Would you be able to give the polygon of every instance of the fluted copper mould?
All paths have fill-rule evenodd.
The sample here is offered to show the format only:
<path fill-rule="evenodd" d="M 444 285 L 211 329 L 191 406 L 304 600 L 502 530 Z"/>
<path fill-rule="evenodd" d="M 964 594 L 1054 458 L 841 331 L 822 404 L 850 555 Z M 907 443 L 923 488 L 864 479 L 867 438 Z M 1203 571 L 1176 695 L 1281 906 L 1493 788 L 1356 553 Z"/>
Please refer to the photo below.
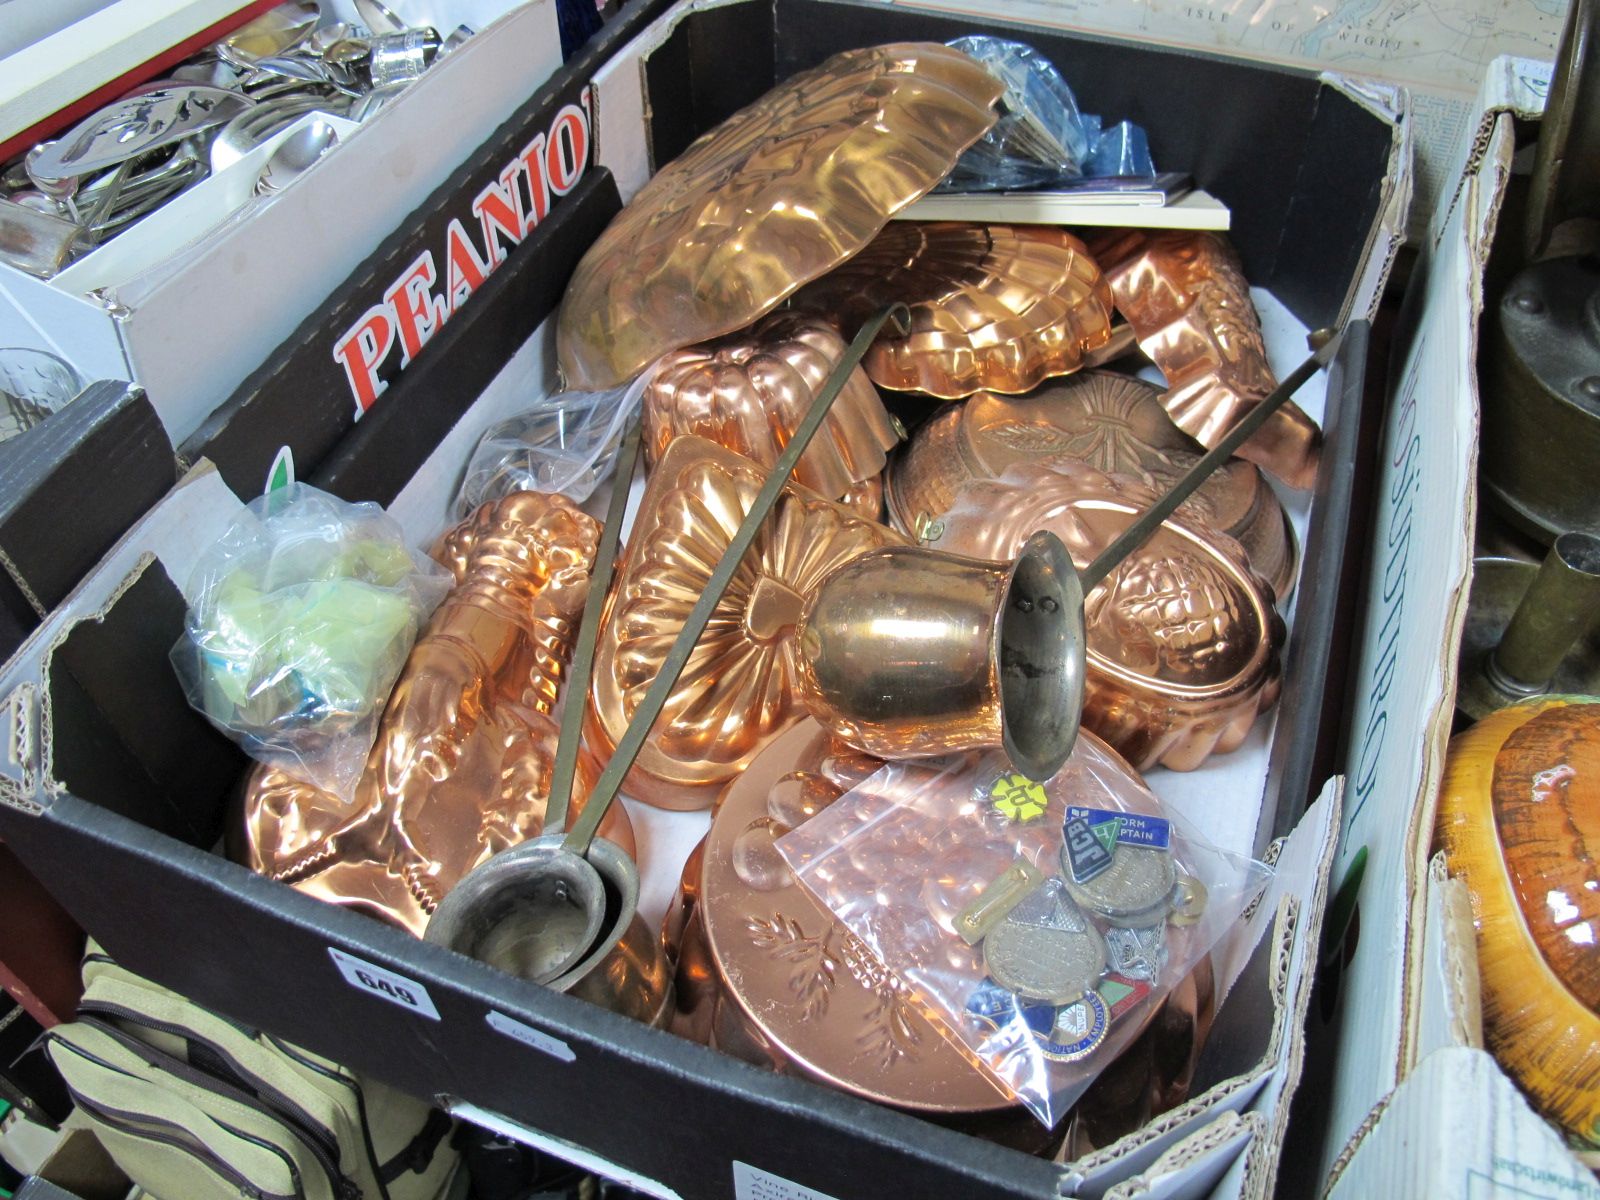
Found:
<path fill-rule="evenodd" d="M 257 768 L 245 786 L 242 858 L 254 869 L 318 898 L 360 909 L 420 935 L 441 897 L 476 864 L 541 832 L 558 732 L 548 713 L 557 696 L 587 588 L 599 527 L 562 496 L 521 493 L 484 506 L 443 538 L 433 554 L 453 571 L 457 582 L 414 647 L 381 721 L 353 806 L 268 768 Z M 632 853 L 633 834 L 623 809 L 608 814 L 608 836 Z M 578 792 L 585 797 L 598 769 L 587 757 L 580 765 Z"/>
<path fill-rule="evenodd" d="M 798 619 L 797 691 L 812 716 L 837 737 L 868 753 L 883 758 L 916 758 L 1002 745 L 1016 769 L 1040 781 L 1054 775 L 1072 751 L 1083 703 L 1083 598 L 1072 562 L 1056 535 L 1043 531 L 1022 543 L 1009 563 L 986 562 L 908 546 L 887 547 L 854 557 L 823 578 Z"/>
<path fill-rule="evenodd" d="M 807 596 L 834 566 L 870 549 L 905 543 L 898 534 L 792 483 L 786 486 L 731 583 L 627 777 L 627 794 L 664 808 L 708 808 L 719 789 L 744 768 L 764 744 L 803 715 L 794 687 L 796 667 L 792 630 Z M 602 759 L 610 754 L 661 667 L 678 632 L 767 476 L 758 465 L 699 437 L 675 438 L 649 478 L 623 563 L 609 599 L 597 651 L 585 727 L 585 740 Z"/>
<path fill-rule="evenodd" d="M 831 802 L 842 790 L 819 776 L 819 765 L 832 748 L 827 733 L 807 719 L 770 742 L 725 792 L 699 856 L 686 867 L 684 889 L 689 897 L 678 954 L 675 1032 L 747 1060 L 810 1078 L 872 1100 L 929 1116 L 969 1119 L 1001 1112 L 1022 1130 L 1033 1121 L 928 1023 L 903 986 L 794 876 L 773 844 L 794 817 L 783 804 L 780 783 L 799 775 L 821 780 L 820 801 Z"/>
<path fill-rule="evenodd" d="M 983 390 L 1026 393 L 1048 377 L 1068 374 L 1083 367 L 1089 355 L 1111 343 L 1112 297 L 1101 272 L 1081 241 L 1063 230 L 1046 226 L 895 221 L 865 249 L 795 295 L 795 305 L 839 321 L 847 334 L 886 302 L 902 301 L 912 309 L 910 332 L 884 331 L 863 362 L 868 375 L 881 387 L 955 399 Z"/>
<path fill-rule="evenodd" d="M 1210 526 L 1203 514 L 1186 504 L 1085 597 L 1086 693 L 1082 721 L 1141 771 L 1158 764 L 1183 771 L 1197 767 L 1210 755 L 1238 748 L 1255 720 L 1278 696 L 1285 629 L 1268 583 L 1252 570 L 1240 544 Z M 1047 464 L 1020 462 L 996 480 L 969 480 L 957 490 L 930 546 L 949 553 L 1002 562 L 1009 560 L 1036 530 L 1046 529 L 1059 536 L 1076 564 L 1083 569 L 1155 500 L 1154 492 L 1132 477 L 1109 475 L 1082 464 L 1056 470 Z"/>
<path fill-rule="evenodd" d="M 788 311 L 769 314 L 750 328 L 709 342 L 673 351 L 659 361 L 642 397 L 647 463 L 655 464 L 675 437 L 687 433 L 705 437 L 770 469 L 847 347 L 840 335 L 823 320 Z M 898 441 L 897 429 L 867 375 L 858 366 L 832 407 L 822 432 L 801 458 L 794 472 L 795 481 L 833 500 L 851 500 L 861 514 L 878 520 L 882 496 L 868 484 L 882 473 L 887 453 Z"/>
<path fill-rule="evenodd" d="M 1209 448 L 1272 390 L 1277 382 L 1268 364 L 1259 320 L 1237 257 L 1224 237 L 1208 232 L 1123 230 L 1095 238 L 1092 248 L 1106 275 L 1118 310 L 1135 329 L 1141 348 L 1163 372 L 1169 387 L 1162 401 L 1178 426 Z M 1293 488 L 1310 488 L 1315 481 L 1322 439 L 1320 427 L 1293 402 L 1285 404 L 1238 452 Z"/>
<path fill-rule="evenodd" d="M 557 322 L 557 352 L 567 387 L 588 392 L 615 387 L 667 351 L 740 330 L 867 244 L 893 215 L 943 180 L 962 152 L 993 124 L 1001 84 L 968 55 L 935 43 L 901 43 L 846 51 L 792 77 L 703 136 L 646 183 L 583 256 L 568 286 Z"/>
<path fill-rule="evenodd" d="M 889 471 L 888 502 L 892 525 L 916 538 L 936 529 L 959 488 L 969 479 L 995 479 L 1016 463 L 1066 464 L 1083 463 L 1105 472 L 1130 476 L 1162 492 L 1198 459 L 1201 448 L 1172 422 L 1160 402 L 1160 389 L 1133 377 L 1102 371 L 1089 371 L 1044 386 L 1022 398 L 982 392 L 928 421 L 896 457 Z M 1287 514 L 1255 465 L 1235 457 L 1205 481 L 1188 504 L 1212 526 L 1241 541 L 1253 568 L 1271 582 L 1279 600 L 1291 593 L 1297 565 L 1297 547 Z"/>

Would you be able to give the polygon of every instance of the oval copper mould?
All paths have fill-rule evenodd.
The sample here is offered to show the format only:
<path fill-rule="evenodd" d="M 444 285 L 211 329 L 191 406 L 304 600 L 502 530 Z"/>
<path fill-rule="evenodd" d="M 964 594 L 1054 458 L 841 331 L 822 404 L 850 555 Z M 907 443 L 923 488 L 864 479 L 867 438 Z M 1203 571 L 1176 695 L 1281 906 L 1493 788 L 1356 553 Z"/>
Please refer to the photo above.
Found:
<path fill-rule="evenodd" d="M 958 488 L 969 479 L 994 479 L 1017 463 L 1084 464 L 1105 472 L 1129 476 L 1158 491 L 1169 489 L 1198 458 L 1202 449 L 1175 425 L 1161 405 L 1160 389 L 1130 376 L 1088 370 L 1067 380 L 1048 384 L 1021 398 L 982 392 L 926 423 L 897 457 L 889 471 L 888 500 L 892 524 L 916 538 L 926 533 L 947 511 Z M 1297 549 L 1289 517 L 1255 465 L 1233 458 L 1205 482 L 1189 505 L 1211 525 L 1242 543 L 1254 569 L 1271 582 L 1279 600 L 1291 593 L 1297 566 Z"/>
<path fill-rule="evenodd" d="M 588 392 L 615 387 L 670 350 L 740 330 L 868 243 L 893 215 L 943 180 L 963 151 L 992 126 L 1002 85 L 973 59 L 951 48 L 931 43 L 902 43 L 845 51 L 787 80 L 706 134 L 650 179 L 586 252 L 568 286 L 557 322 L 557 352 L 567 387 Z"/>
<path fill-rule="evenodd" d="M 1230 244 L 1220 235 L 1205 232 L 1125 230 L 1097 237 L 1093 249 L 1103 268 L 1119 312 L 1133 326 L 1142 350 L 1161 369 L 1169 388 L 1162 401 L 1178 426 L 1205 446 L 1211 446 L 1278 385 L 1268 363 L 1259 321 L 1239 261 Z M 1307 414 L 1290 400 L 1238 452 L 1293 488 L 1306 489 L 1314 485 L 1322 439 L 1321 429 Z"/>
<path fill-rule="evenodd" d="M 627 777 L 627 794 L 664 808 L 703 809 L 767 742 L 804 714 L 795 692 L 794 628 L 808 595 L 833 568 L 865 551 L 906 542 L 891 530 L 792 483 L 786 487 L 729 586 Z M 585 732 L 590 747 L 602 758 L 610 753 L 656 675 L 676 635 L 767 476 L 757 464 L 700 437 L 675 438 L 650 476 L 609 603 L 597 647 Z"/>
<path fill-rule="evenodd" d="M 1202 516 L 1186 504 L 1085 597 L 1087 681 L 1083 723 L 1141 771 L 1157 764 L 1185 771 L 1199 766 L 1209 755 L 1238 748 L 1258 715 L 1276 701 L 1280 688 L 1280 651 L 1286 634 L 1268 583 L 1253 571 L 1237 541 L 1208 526 Z M 1111 476 L 1078 463 L 1063 471 L 1042 463 L 1017 463 L 997 480 L 971 480 L 958 489 L 932 547 L 990 560 L 1010 560 L 1034 530 L 1048 529 L 1063 540 L 1080 571 L 1157 497 L 1155 491 L 1126 476 Z"/>
<path fill-rule="evenodd" d="M 863 361 L 868 375 L 881 387 L 954 399 L 985 390 L 1013 393 L 1029 391 L 1046 378 L 1070 373 L 1084 366 L 1088 356 L 1111 342 L 1112 297 L 1100 271 L 1079 239 L 1053 227 L 899 221 L 886 228 L 864 250 L 797 294 L 794 304 L 834 320 L 849 334 L 888 303 L 906 302 L 912 314 L 908 333 L 881 333 Z"/>
<path fill-rule="evenodd" d="M 474 865 L 541 832 L 559 730 L 546 713 L 556 698 L 584 602 L 600 525 L 560 496 L 522 492 L 485 506 L 442 539 L 433 554 L 455 573 L 456 582 L 413 649 L 382 717 L 353 805 L 264 766 L 251 775 L 245 789 L 242 857 L 251 868 L 319 898 L 375 914 L 420 936 L 440 898 Z M 622 806 L 615 806 L 601 830 L 633 854 L 633 833 Z M 575 786 L 574 817 L 599 771 L 585 756 Z"/>
<path fill-rule="evenodd" d="M 659 361 L 642 397 L 647 462 L 654 466 L 675 436 L 692 434 L 709 439 L 770 469 L 847 348 L 834 328 L 819 319 L 788 311 L 766 316 L 750 328 L 710 342 L 673 351 Z M 823 429 L 795 467 L 794 480 L 830 499 L 847 501 L 864 516 L 879 519 L 882 494 L 870 484 L 883 470 L 887 452 L 899 441 L 896 428 L 868 376 L 857 366 L 831 408 Z"/>

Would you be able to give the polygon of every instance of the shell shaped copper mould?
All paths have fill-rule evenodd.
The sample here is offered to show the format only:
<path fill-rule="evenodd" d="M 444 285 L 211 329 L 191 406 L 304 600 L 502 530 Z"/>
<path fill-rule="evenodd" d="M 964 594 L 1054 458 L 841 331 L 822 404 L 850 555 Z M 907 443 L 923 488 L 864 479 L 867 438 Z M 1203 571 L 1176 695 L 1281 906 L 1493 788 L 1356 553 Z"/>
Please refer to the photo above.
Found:
<path fill-rule="evenodd" d="M 1111 342 L 1112 297 L 1100 270 L 1079 239 L 1053 227 L 903 221 L 891 224 L 863 251 L 796 295 L 795 305 L 830 317 L 851 333 L 885 304 L 904 301 L 912 311 L 910 331 L 881 334 L 862 362 L 870 378 L 881 387 L 954 399 L 982 390 L 1016 393 L 1029 391 L 1045 379 L 1083 368 L 1087 355 Z"/>
<path fill-rule="evenodd" d="M 679 960 L 676 1031 L 755 1062 L 804 1076 L 878 1102 L 928 1115 L 953 1117 L 1008 1109 L 1021 1123 L 1030 1119 L 930 1024 L 901 983 L 795 877 L 776 849 L 775 840 L 786 831 L 783 785 L 798 776 L 816 779 L 834 743 L 820 727 L 807 719 L 768 744 L 726 792 L 706 840 L 698 878 L 689 884 L 695 896 Z M 834 786 L 824 798 L 830 801 L 844 790 Z"/>
<path fill-rule="evenodd" d="M 1284 628 L 1269 584 L 1252 570 L 1240 545 L 1187 505 L 1085 597 L 1087 683 L 1083 723 L 1141 771 L 1156 765 L 1192 770 L 1212 754 L 1237 749 L 1255 721 L 1279 696 Z M 1018 463 L 997 480 L 973 480 L 960 487 L 932 547 L 978 558 L 1009 560 L 1035 529 L 1048 529 L 1063 540 L 1080 571 L 1154 500 L 1156 493 L 1129 477 L 1108 475 L 1077 463 L 1063 470 L 1042 463 Z"/>
<path fill-rule="evenodd" d="M 1121 314 L 1134 328 L 1142 350 L 1158 365 L 1169 385 L 1162 402 L 1178 426 L 1207 447 L 1214 444 L 1251 409 L 1274 390 L 1278 382 L 1269 367 L 1259 321 L 1239 261 L 1228 241 L 1210 232 L 1126 230 L 1105 235 L 1093 244 Z M 1293 488 L 1306 489 L 1314 485 L 1322 439 L 1320 427 L 1290 400 L 1238 452 Z"/>
<path fill-rule="evenodd" d="M 414 647 L 385 711 L 352 806 L 273 769 L 259 768 L 246 783 L 243 857 L 251 868 L 322 899 L 358 908 L 420 934 L 440 897 L 474 865 L 541 832 L 559 730 L 544 710 L 554 701 L 584 602 L 600 525 L 561 496 L 520 493 L 484 506 L 439 542 L 434 554 L 455 572 L 457 582 Z M 601 832 L 632 853 L 635 844 L 624 809 L 615 806 Z M 580 760 L 573 812 L 578 812 L 598 772 L 591 759 Z"/>
<path fill-rule="evenodd" d="M 661 359 L 642 397 L 647 462 L 654 466 L 675 436 L 690 434 L 704 437 L 771 469 L 847 347 L 836 331 L 822 320 L 789 311 L 767 315 L 750 328 L 710 342 L 674 351 Z M 867 375 L 857 366 L 831 408 L 822 432 L 800 459 L 793 476 L 798 483 L 834 500 L 850 497 L 869 509 L 875 497 L 857 489 L 882 473 L 887 453 L 898 441 L 897 430 Z"/>
<path fill-rule="evenodd" d="M 887 528 L 792 483 L 786 487 L 727 590 L 626 780 L 627 794 L 663 808 L 704 809 L 769 740 L 804 714 L 794 688 L 796 666 L 792 632 L 807 596 L 831 569 L 863 552 L 906 540 Z M 650 476 L 607 609 L 598 645 L 585 728 L 588 745 L 602 758 L 610 753 L 654 678 L 677 633 L 767 476 L 757 464 L 700 437 L 675 438 Z"/>
<path fill-rule="evenodd" d="M 968 479 L 997 478 L 1016 463 L 1084 464 L 1105 472 L 1132 477 L 1158 493 L 1172 486 L 1199 457 L 1202 448 L 1174 424 L 1160 402 L 1161 390 L 1131 376 L 1090 370 L 1044 386 L 1022 398 L 982 392 L 924 425 L 892 464 L 888 492 L 892 524 L 915 537 L 927 532 L 947 512 L 957 489 Z M 1270 581 L 1280 601 L 1292 591 L 1299 554 L 1287 514 L 1255 464 L 1233 458 L 1203 483 L 1189 505 L 1208 524 L 1242 543 L 1254 569 Z"/>
<path fill-rule="evenodd" d="M 961 52 L 934 43 L 902 43 L 845 51 L 783 83 L 700 138 L 647 182 L 588 250 L 569 282 L 557 324 L 557 351 L 567 387 L 588 392 L 616 387 L 667 351 L 740 330 L 868 243 L 893 215 L 934 187 L 997 117 L 991 106 L 1003 88 L 982 66 Z"/>

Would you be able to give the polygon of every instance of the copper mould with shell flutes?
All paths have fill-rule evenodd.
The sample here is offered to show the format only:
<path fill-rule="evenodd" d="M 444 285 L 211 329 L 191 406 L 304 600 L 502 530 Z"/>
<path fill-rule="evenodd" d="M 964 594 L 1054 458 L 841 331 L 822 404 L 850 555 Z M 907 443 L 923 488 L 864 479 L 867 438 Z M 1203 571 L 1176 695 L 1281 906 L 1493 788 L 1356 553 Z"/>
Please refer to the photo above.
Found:
<path fill-rule="evenodd" d="M 895 459 L 888 474 L 888 505 L 892 524 L 914 537 L 934 536 L 958 489 L 970 479 L 994 479 L 1017 463 L 1084 464 L 1108 473 L 1129 476 L 1157 492 L 1166 492 L 1198 459 L 1202 449 L 1175 425 L 1160 403 L 1160 389 L 1135 378 L 1104 371 L 1087 371 L 1016 398 L 981 392 L 925 424 Z M 1270 581 L 1280 601 L 1292 591 L 1298 552 L 1288 515 L 1255 465 L 1235 457 L 1206 480 L 1189 502 L 1190 510 L 1243 544 L 1253 568 Z"/>
<path fill-rule="evenodd" d="M 1158 764 L 1183 771 L 1198 767 L 1208 756 L 1238 748 L 1255 720 L 1278 698 L 1285 627 L 1275 607 L 1271 586 L 1252 569 L 1238 542 L 1210 526 L 1201 513 L 1186 504 L 1085 597 L 1086 677 L 1083 723 L 1141 771 Z M 1131 477 L 1109 475 L 1079 463 L 1063 468 L 1027 462 L 1012 465 L 999 480 L 971 480 L 958 489 L 932 548 L 983 559 L 1009 561 L 1038 529 L 1060 536 L 1081 571 L 1155 500 L 1156 493 Z"/>
<path fill-rule="evenodd" d="M 265 766 L 252 773 L 245 788 L 242 857 L 252 869 L 325 900 L 361 909 L 421 935 L 440 898 L 476 864 L 541 832 L 558 732 L 550 716 L 576 633 L 599 535 L 599 525 L 562 496 L 520 493 L 485 505 L 441 540 L 433 556 L 451 569 L 457 581 L 413 649 L 385 711 L 352 806 Z M 625 812 L 619 805 L 608 816 L 610 838 L 632 853 L 635 845 Z M 598 771 L 591 760 L 583 760 L 575 793 L 585 797 Z"/>
<path fill-rule="evenodd" d="M 1162 401 L 1178 426 L 1205 446 L 1212 446 L 1278 385 L 1267 360 L 1259 319 L 1237 256 L 1225 238 L 1210 232 L 1123 230 L 1102 235 L 1092 243 L 1121 314 L 1133 326 L 1141 348 L 1161 370 L 1169 387 Z M 1238 452 L 1293 488 L 1308 489 L 1315 483 L 1322 439 L 1321 429 L 1292 401 L 1285 404 Z"/>
<path fill-rule="evenodd" d="M 992 126 L 1002 85 L 977 62 L 957 50 L 931 43 L 901 43 L 846 51 L 787 80 L 703 136 L 644 185 L 583 256 L 568 286 L 557 322 L 557 352 L 567 387 L 588 392 L 611 388 L 636 375 L 663 353 L 743 328 L 867 244 L 895 214 L 943 180 L 964 150 Z"/>
<path fill-rule="evenodd" d="M 795 693 L 793 627 L 809 594 L 833 568 L 868 550 L 906 543 L 900 535 L 794 483 L 788 484 L 729 586 L 627 777 L 626 793 L 657 806 L 678 809 L 703 809 L 767 742 L 804 714 Z M 589 746 L 602 757 L 610 753 L 656 675 L 677 634 L 767 476 L 759 465 L 704 439 L 685 435 L 674 440 L 651 473 L 607 609 L 597 649 L 584 733 Z"/>
<path fill-rule="evenodd" d="M 837 321 L 848 335 L 885 303 L 905 302 L 911 310 L 911 329 L 903 334 L 886 329 L 863 360 L 868 375 L 881 387 L 955 399 L 983 390 L 1026 393 L 1045 379 L 1079 370 L 1092 353 L 1108 346 L 1112 338 L 1112 296 L 1095 262 L 1078 238 L 1053 227 L 902 221 L 891 224 L 861 252 L 795 296 L 795 305 Z"/>
<path fill-rule="evenodd" d="M 764 317 L 749 329 L 706 343 L 673 351 L 661 359 L 642 395 L 646 460 L 653 467 L 675 437 L 689 433 L 709 439 L 770 469 L 847 348 L 837 332 L 822 320 L 792 312 L 777 312 Z M 873 384 L 858 366 L 831 408 L 822 432 L 801 457 L 793 476 L 796 482 L 829 498 L 843 501 L 875 521 L 882 514 L 882 487 L 872 487 L 899 435 Z"/>

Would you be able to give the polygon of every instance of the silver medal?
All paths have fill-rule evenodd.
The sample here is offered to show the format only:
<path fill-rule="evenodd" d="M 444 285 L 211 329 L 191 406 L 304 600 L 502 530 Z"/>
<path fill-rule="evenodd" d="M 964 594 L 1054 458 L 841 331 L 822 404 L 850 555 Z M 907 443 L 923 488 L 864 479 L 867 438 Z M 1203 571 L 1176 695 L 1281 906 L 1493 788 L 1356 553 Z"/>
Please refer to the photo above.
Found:
<path fill-rule="evenodd" d="M 983 941 L 985 969 L 994 982 L 1022 998 L 1060 1005 L 1076 1000 L 1096 984 L 1106 968 L 1106 946 L 1101 936 L 1084 918 L 1068 896 L 1062 893 L 1043 924 L 1016 919 L 1014 912 L 988 932 Z"/>
<path fill-rule="evenodd" d="M 1165 943 L 1166 924 L 1160 923 L 1140 928 L 1109 927 L 1105 934 L 1109 970 L 1130 979 L 1155 982 L 1168 961 Z"/>
<path fill-rule="evenodd" d="M 1076 901 L 1114 926 L 1151 926 L 1164 915 L 1170 902 L 1177 875 L 1173 857 L 1166 849 L 1117 844 L 1110 865 L 1083 883 L 1073 881 L 1065 847 L 1062 852 L 1067 886 Z"/>

